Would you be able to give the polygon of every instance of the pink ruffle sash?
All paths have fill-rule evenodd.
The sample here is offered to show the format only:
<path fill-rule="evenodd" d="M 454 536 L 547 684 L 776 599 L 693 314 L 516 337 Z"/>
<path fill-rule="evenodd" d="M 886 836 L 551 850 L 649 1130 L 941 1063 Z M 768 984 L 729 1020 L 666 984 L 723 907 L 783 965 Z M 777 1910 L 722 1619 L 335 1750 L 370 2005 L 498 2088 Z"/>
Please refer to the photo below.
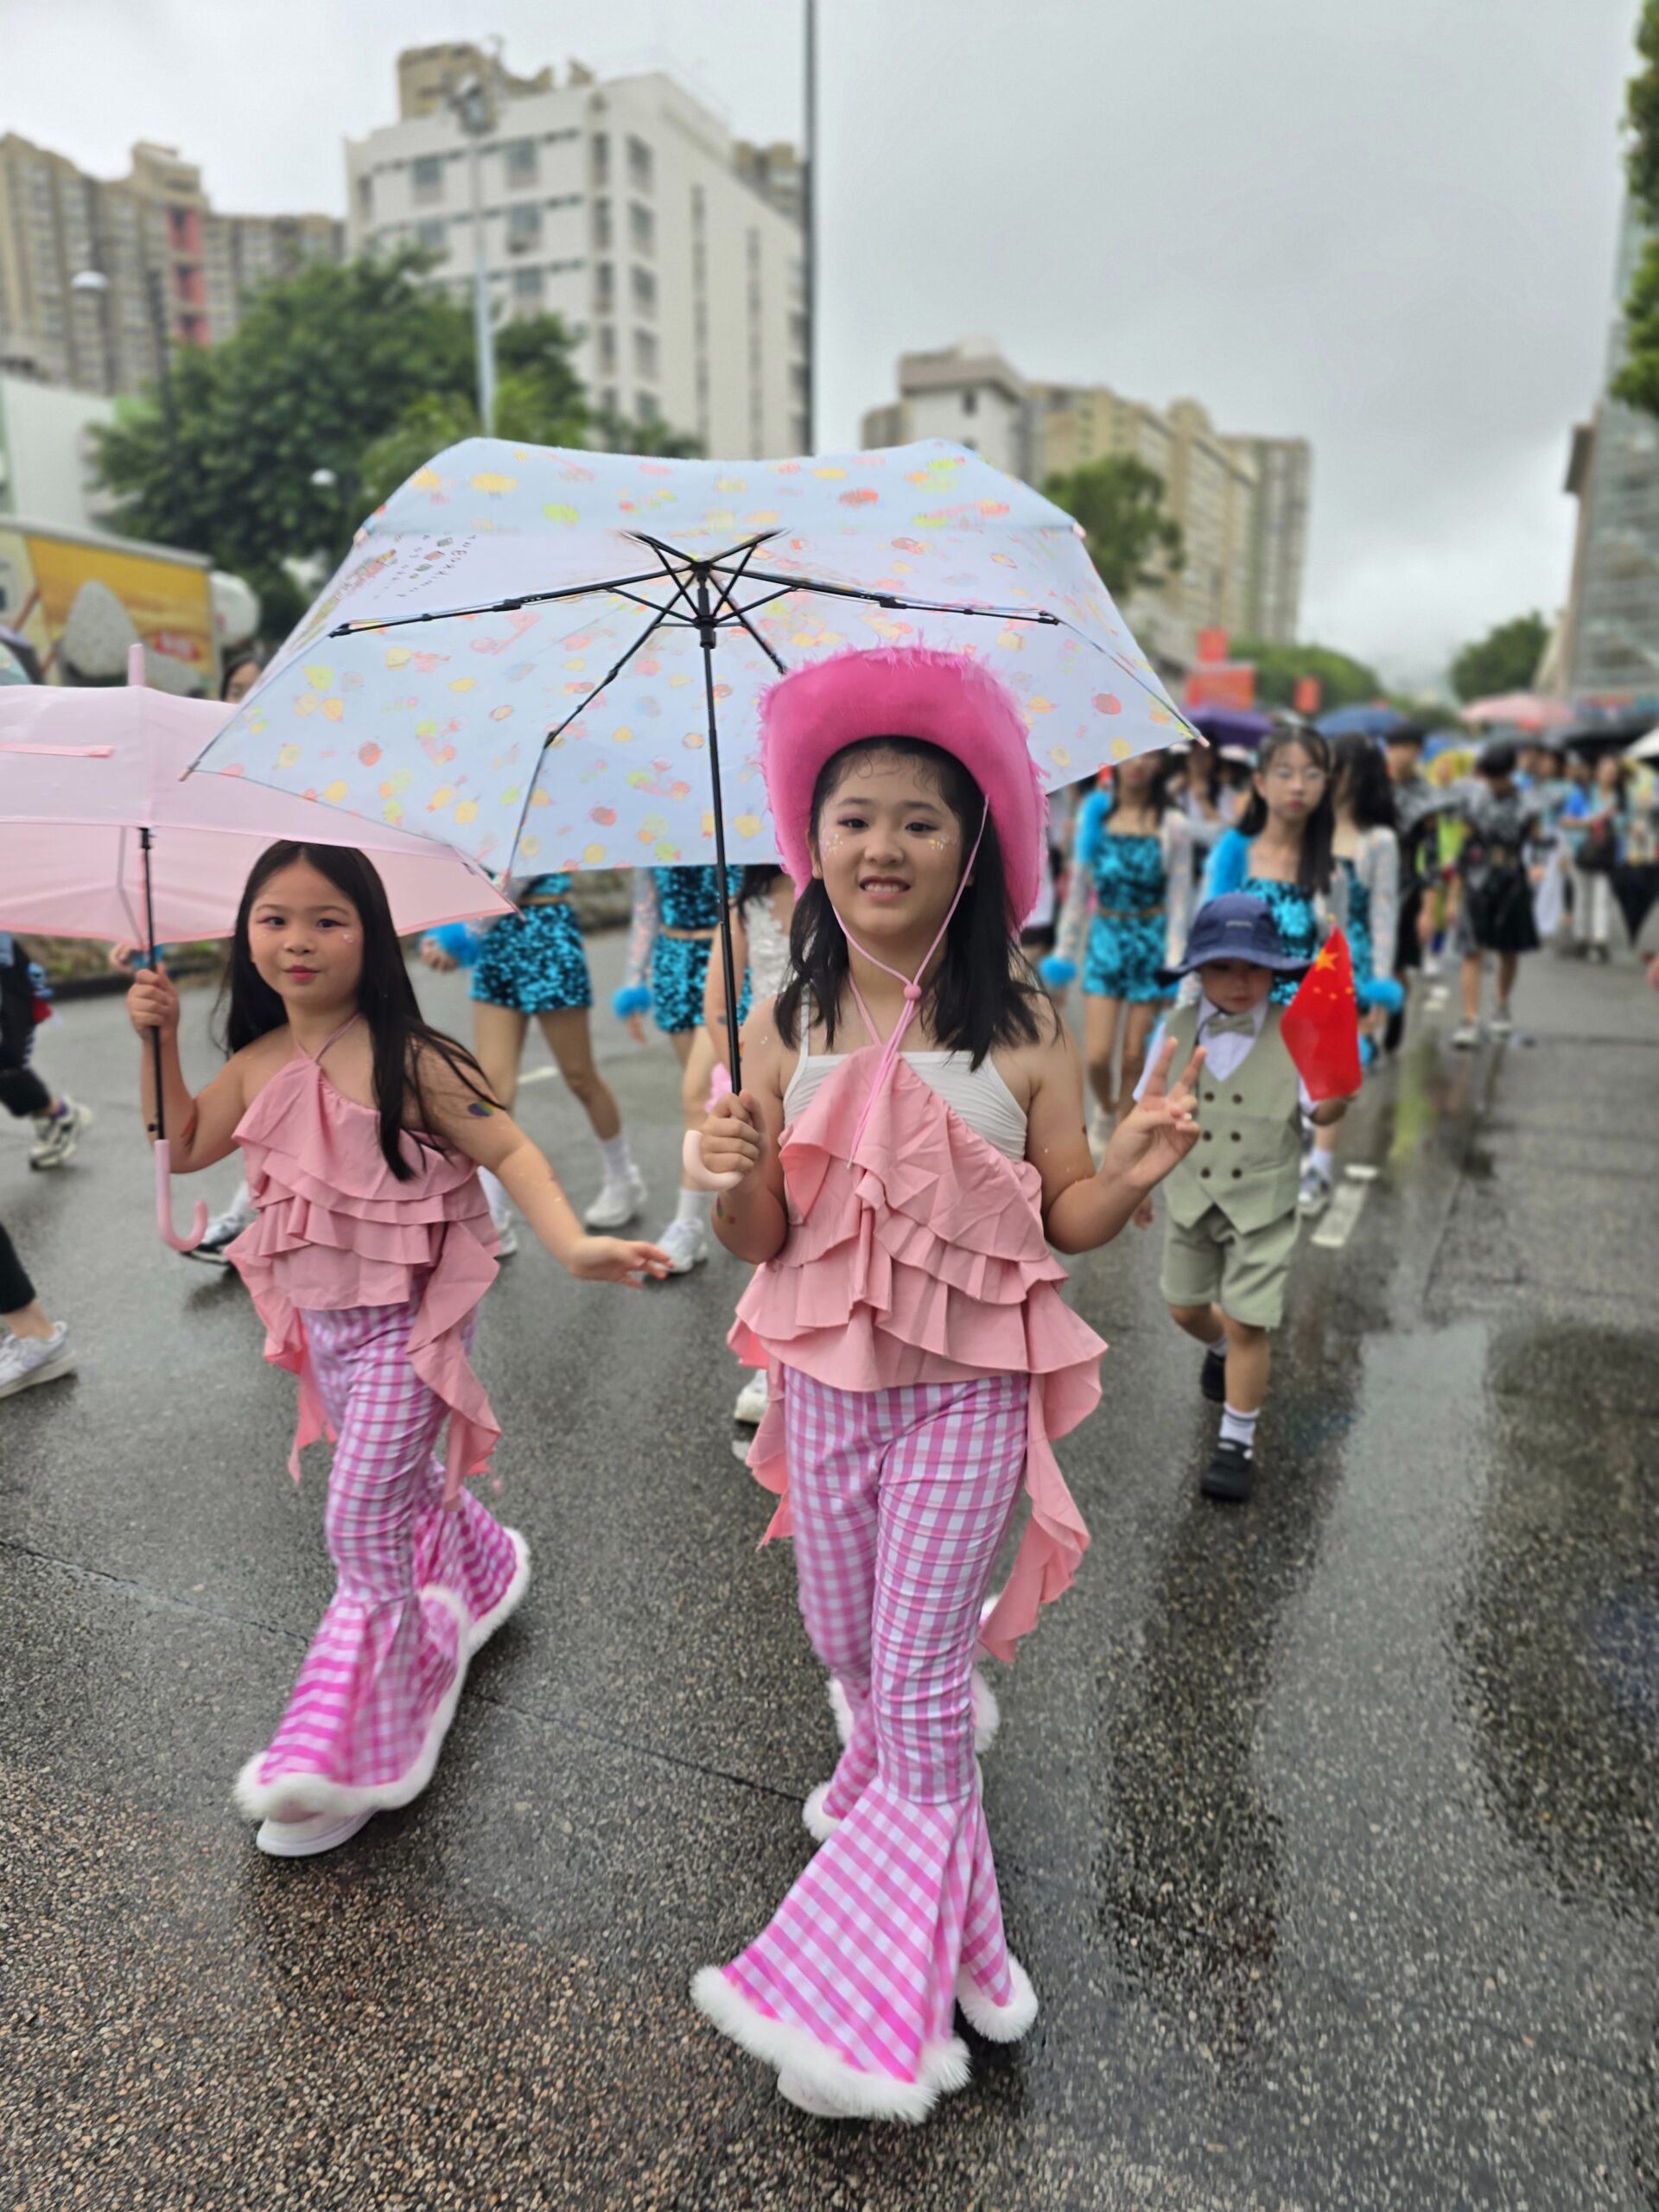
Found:
<path fill-rule="evenodd" d="M 859 1391 L 1012 1372 L 1030 1376 L 1025 1483 L 1032 1510 L 1011 1574 L 980 1634 L 982 1649 L 1003 1661 L 1071 1582 L 1090 1538 L 1053 1453 L 1052 1441 L 1081 1423 L 1099 1400 L 1098 1361 L 1107 1346 L 1062 1300 L 1065 1273 L 1047 1246 L 1041 1226 L 1039 1174 L 1028 1162 L 1012 1162 L 979 1135 L 900 1058 L 872 1101 L 882 1054 L 873 1046 L 847 1056 L 785 1134 L 780 1148 L 791 1226 L 783 1252 L 754 1273 L 728 1340 L 741 1362 L 767 1368 L 773 1388 L 747 1461 L 757 1479 L 780 1500 L 763 1541 L 791 1534 L 780 1370 L 794 1367 L 835 1388 Z"/>

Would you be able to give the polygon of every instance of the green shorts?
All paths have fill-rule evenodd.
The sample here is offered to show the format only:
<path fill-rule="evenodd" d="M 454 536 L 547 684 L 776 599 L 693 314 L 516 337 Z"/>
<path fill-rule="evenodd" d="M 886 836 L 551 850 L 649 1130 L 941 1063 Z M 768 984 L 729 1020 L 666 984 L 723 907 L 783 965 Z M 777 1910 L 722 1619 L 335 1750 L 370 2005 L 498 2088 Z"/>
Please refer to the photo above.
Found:
<path fill-rule="evenodd" d="M 1216 1302 L 1228 1319 L 1270 1331 L 1281 1325 L 1284 1290 L 1300 1224 L 1294 1210 L 1255 1230 L 1240 1231 L 1219 1207 L 1211 1205 L 1194 1225 L 1185 1227 L 1168 1218 L 1161 1283 L 1162 1294 L 1171 1306 L 1193 1307 Z"/>

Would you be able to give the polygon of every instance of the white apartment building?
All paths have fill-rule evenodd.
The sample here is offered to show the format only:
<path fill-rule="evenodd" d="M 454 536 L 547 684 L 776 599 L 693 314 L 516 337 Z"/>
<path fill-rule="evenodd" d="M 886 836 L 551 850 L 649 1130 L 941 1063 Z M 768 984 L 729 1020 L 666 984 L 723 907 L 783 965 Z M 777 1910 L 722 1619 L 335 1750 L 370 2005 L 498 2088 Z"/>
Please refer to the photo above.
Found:
<path fill-rule="evenodd" d="M 710 456 L 756 459 L 796 454 L 804 448 L 805 331 L 802 233 L 765 180 L 718 118 L 662 73 L 601 82 L 573 63 L 561 86 L 549 69 L 532 79 L 514 79 L 474 47 L 420 49 L 400 58 L 403 119 L 346 144 L 349 238 L 354 251 L 415 242 L 440 257 L 430 281 L 470 300 L 474 254 L 467 142 L 453 115 L 435 99 L 434 83 L 477 72 L 491 88 L 495 126 L 482 142 L 480 182 L 486 257 L 496 317 L 555 311 L 578 338 L 575 363 L 595 402 L 639 421 L 659 420 L 696 436 Z"/>
<path fill-rule="evenodd" d="M 866 413 L 861 432 L 865 447 L 892 446 L 936 436 L 967 447 L 1009 474 L 1023 478 L 1030 474 L 1027 391 L 1024 381 L 1003 357 L 993 339 L 976 336 L 938 350 L 902 355 L 899 361 L 899 400 Z"/>

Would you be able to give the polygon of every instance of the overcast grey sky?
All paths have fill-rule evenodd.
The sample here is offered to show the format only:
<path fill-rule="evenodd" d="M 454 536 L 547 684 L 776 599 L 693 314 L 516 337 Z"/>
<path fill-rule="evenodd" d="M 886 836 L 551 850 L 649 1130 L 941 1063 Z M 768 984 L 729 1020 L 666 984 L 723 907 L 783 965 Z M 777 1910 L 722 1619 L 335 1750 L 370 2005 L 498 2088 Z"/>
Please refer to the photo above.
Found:
<path fill-rule="evenodd" d="M 862 408 L 891 395 L 897 353 L 988 332 L 1027 375 L 1103 383 L 1158 403 L 1192 392 L 1225 429 L 1310 436 L 1316 481 L 1303 633 L 1370 657 L 1397 681 L 1431 678 L 1459 641 L 1535 604 L 1551 613 L 1566 593 L 1573 512 L 1560 488 L 1570 423 L 1592 404 L 1602 372 L 1620 189 L 1617 137 L 1637 0 L 820 0 L 823 245 L 820 444 L 852 443 Z M 798 136 L 800 10 L 796 0 L 0 0 L 0 124 L 114 175 L 135 137 L 163 139 L 200 163 L 215 204 L 232 210 L 343 209 L 342 138 L 395 118 L 394 56 L 401 46 L 500 32 L 509 65 L 526 72 L 574 54 L 603 73 L 672 66 L 746 137 Z"/>

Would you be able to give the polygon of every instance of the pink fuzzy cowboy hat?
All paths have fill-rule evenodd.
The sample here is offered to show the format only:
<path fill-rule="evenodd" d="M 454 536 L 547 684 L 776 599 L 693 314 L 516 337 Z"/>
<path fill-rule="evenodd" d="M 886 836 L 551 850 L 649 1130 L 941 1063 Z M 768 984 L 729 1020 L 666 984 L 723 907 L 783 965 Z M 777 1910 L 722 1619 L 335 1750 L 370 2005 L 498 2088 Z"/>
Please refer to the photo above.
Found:
<path fill-rule="evenodd" d="M 969 772 L 988 800 L 1001 845 L 1010 926 L 1017 931 L 1037 901 L 1046 863 L 1046 797 L 1027 746 L 1027 727 L 1014 696 L 998 679 L 967 655 L 918 647 L 884 647 L 840 652 L 793 671 L 770 687 L 760 703 L 762 767 L 782 861 L 798 888 L 810 881 L 810 813 L 816 781 L 825 763 L 843 747 L 867 738 L 906 737 L 925 741 L 955 756 Z M 979 825 L 964 825 L 970 843 Z"/>

